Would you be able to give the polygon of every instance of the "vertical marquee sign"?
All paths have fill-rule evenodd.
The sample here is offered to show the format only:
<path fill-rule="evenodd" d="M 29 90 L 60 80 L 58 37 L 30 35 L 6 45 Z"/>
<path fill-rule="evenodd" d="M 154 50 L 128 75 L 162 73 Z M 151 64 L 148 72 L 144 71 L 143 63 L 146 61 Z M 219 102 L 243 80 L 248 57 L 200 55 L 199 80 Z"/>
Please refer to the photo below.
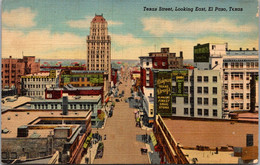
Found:
<path fill-rule="evenodd" d="M 172 77 L 175 77 L 176 81 L 176 85 L 175 89 L 172 94 L 174 96 L 181 97 L 188 96 L 188 93 L 185 93 L 184 90 L 184 77 L 187 76 L 188 76 L 188 71 L 186 70 L 175 70 L 177 71 L 172 71 Z"/>
<path fill-rule="evenodd" d="M 158 72 L 157 77 L 156 84 L 157 102 L 157 114 L 159 114 L 162 116 L 170 116 L 172 115 L 171 104 L 171 95 L 172 81 L 171 72 L 163 71 L 165 72 Z"/>

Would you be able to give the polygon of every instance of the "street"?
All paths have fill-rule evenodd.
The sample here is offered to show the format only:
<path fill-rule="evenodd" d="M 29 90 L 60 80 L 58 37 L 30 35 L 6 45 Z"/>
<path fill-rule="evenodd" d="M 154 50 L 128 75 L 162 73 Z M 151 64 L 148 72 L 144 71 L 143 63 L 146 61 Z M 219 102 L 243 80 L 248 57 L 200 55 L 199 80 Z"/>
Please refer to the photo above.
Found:
<path fill-rule="evenodd" d="M 145 144 L 136 140 L 137 135 L 145 134 L 147 132 L 136 126 L 135 122 L 134 113 L 135 109 L 129 108 L 129 104 L 124 101 L 127 98 L 131 96 L 130 89 L 132 84 L 129 77 L 126 83 L 121 79 L 122 83 L 119 87 L 119 92 L 125 91 L 125 95 L 120 102 L 115 102 L 115 106 L 114 111 L 112 118 L 108 118 L 107 122 L 104 129 L 93 129 L 93 133 L 99 132 L 102 136 L 106 135 L 106 140 L 103 140 L 104 144 L 104 154 L 102 158 L 94 160 L 94 164 L 149 164 L 149 162 L 147 154 L 142 155 L 140 149 L 145 146 Z"/>

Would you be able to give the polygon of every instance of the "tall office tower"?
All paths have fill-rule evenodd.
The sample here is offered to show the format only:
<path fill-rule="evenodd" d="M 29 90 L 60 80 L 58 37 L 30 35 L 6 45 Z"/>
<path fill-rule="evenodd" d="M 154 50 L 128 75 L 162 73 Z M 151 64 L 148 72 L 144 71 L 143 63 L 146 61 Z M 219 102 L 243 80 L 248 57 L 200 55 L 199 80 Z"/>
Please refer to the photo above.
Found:
<path fill-rule="evenodd" d="M 90 29 L 90 35 L 87 36 L 87 53 L 86 66 L 87 70 L 104 71 L 105 76 L 107 79 L 103 81 L 107 81 L 106 86 L 104 83 L 104 88 L 108 89 L 109 85 L 111 81 L 111 38 L 108 34 L 108 26 L 107 22 L 103 16 L 103 14 L 101 15 L 95 15 L 91 22 Z"/>

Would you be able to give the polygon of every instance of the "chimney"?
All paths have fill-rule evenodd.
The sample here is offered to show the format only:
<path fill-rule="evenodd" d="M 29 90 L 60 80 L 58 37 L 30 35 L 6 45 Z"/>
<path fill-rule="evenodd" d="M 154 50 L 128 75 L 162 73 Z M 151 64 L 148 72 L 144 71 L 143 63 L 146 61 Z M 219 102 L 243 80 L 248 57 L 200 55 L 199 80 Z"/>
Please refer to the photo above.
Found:
<path fill-rule="evenodd" d="M 180 57 L 183 58 L 183 53 L 184 52 L 180 51 Z"/>
<path fill-rule="evenodd" d="M 256 50 L 254 46 L 253 48 L 254 52 Z"/>
<path fill-rule="evenodd" d="M 9 56 L 10 60 L 12 57 L 13 56 Z"/>
<path fill-rule="evenodd" d="M 250 49 L 247 48 L 246 50 L 248 51 Z"/>
<path fill-rule="evenodd" d="M 240 48 L 240 51 L 242 51 L 242 48 Z"/>
<path fill-rule="evenodd" d="M 68 115 L 68 96 L 63 96 L 62 99 L 62 115 Z"/>

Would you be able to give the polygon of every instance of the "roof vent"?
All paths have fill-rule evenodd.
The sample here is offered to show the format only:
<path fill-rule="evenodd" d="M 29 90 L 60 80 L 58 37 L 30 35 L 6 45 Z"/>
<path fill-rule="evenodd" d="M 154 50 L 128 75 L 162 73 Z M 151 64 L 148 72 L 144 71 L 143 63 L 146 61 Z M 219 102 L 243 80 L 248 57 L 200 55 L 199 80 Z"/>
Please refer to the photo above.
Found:
<path fill-rule="evenodd" d="M 27 112 L 27 116 L 28 115 L 31 113 Z"/>
<path fill-rule="evenodd" d="M 10 120 L 12 118 L 9 117 L 6 119 Z"/>
<path fill-rule="evenodd" d="M 18 116 L 18 114 L 15 114 L 15 116 Z"/>
<path fill-rule="evenodd" d="M 78 115 L 77 111 L 76 113 L 75 111 L 75 115 Z"/>
<path fill-rule="evenodd" d="M 240 48 L 240 51 L 242 51 L 242 48 Z"/>

